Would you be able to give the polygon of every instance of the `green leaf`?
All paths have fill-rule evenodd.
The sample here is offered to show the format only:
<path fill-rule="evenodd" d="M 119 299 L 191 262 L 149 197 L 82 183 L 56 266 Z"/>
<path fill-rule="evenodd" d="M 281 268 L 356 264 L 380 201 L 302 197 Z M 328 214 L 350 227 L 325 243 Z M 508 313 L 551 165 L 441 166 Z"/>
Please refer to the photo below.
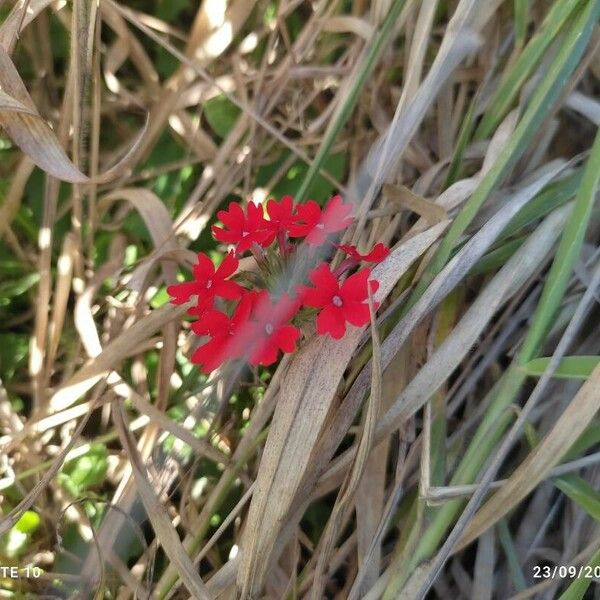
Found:
<path fill-rule="evenodd" d="M 10 381 L 19 367 L 24 366 L 28 355 L 29 337 L 25 334 L 6 333 L 0 335 L 0 377 L 6 381 Z"/>
<path fill-rule="evenodd" d="M 26 510 L 14 526 L 14 528 L 22 533 L 26 534 L 30 534 L 36 531 L 40 524 L 41 520 L 39 516 L 36 512 L 30 510 Z"/>
<path fill-rule="evenodd" d="M 600 493 L 596 490 L 584 479 L 576 475 L 566 475 L 553 479 L 554 485 L 560 489 L 565 495 L 588 513 L 591 517 L 600 522 Z"/>
<path fill-rule="evenodd" d="M 600 361 L 600 356 L 569 356 L 562 359 L 553 375 L 555 378 L 587 379 Z M 528 375 L 536 377 L 541 377 L 550 361 L 552 357 L 541 357 L 530 361 L 519 367 Z"/>
<path fill-rule="evenodd" d="M 240 108 L 235 105 L 224 95 L 219 95 L 205 102 L 203 108 L 204 115 L 208 123 L 214 132 L 221 138 L 225 138 L 234 126 L 240 114 Z"/>
<path fill-rule="evenodd" d="M 509 169 L 516 163 L 553 109 L 556 101 L 568 82 L 587 46 L 600 14 L 600 1 L 594 0 L 586 4 L 581 10 L 577 11 L 570 27 L 555 58 L 533 95 L 524 114 L 506 145 L 491 168 L 455 219 L 439 246 L 405 306 L 405 312 L 413 305 L 450 258 L 456 244 L 468 227 L 491 192 L 501 183 Z"/>
<path fill-rule="evenodd" d="M 565 495 L 589 514 L 593 518 L 597 521 L 600 521 L 600 493 L 596 490 L 586 481 L 580 477 L 575 475 L 568 475 L 553 479 L 553 482 Z M 574 580 L 560 597 L 560 600 L 578 600 L 584 597 L 586 591 L 589 585 L 592 580 L 587 577 L 581 577 Z M 598 550 L 587 564 L 591 569 L 592 574 L 596 567 L 600 566 L 600 550 Z M 586 569 L 583 573 L 587 573 Z"/>
<path fill-rule="evenodd" d="M 75 491 L 79 493 L 90 487 L 98 484 L 104 481 L 108 468 L 108 454 L 106 448 L 103 444 L 92 443 L 87 453 L 66 464 L 61 474 L 61 483 L 72 493 Z"/>
<path fill-rule="evenodd" d="M 574 580 L 559 598 L 559 600 L 581 600 L 584 596 L 592 580 L 590 577 L 581 577 Z M 596 568 L 600 566 L 600 549 L 598 549 L 587 564 L 587 567 L 591 568 L 592 574 Z M 588 571 L 584 571 L 585 574 Z"/>
<path fill-rule="evenodd" d="M 553 3 L 540 29 L 527 45 L 513 66 L 503 75 L 500 86 L 496 90 L 488 105 L 486 112 L 474 137 L 479 140 L 486 139 L 509 111 L 523 85 L 534 69 L 573 11 L 582 1 L 562 0 Z"/>
<path fill-rule="evenodd" d="M 516 47 L 522 47 L 526 36 L 529 19 L 529 0 L 514 0 L 515 26 L 515 43 Z"/>
<path fill-rule="evenodd" d="M 26 552 L 30 542 L 32 534 L 36 531 L 40 524 L 40 518 L 38 514 L 33 511 L 27 510 L 17 522 L 0 540 L 0 550 L 3 555 L 12 558 L 17 558 Z"/>
<path fill-rule="evenodd" d="M 315 178 L 322 167 L 340 130 L 349 118 L 358 101 L 362 88 L 375 67 L 380 56 L 385 46 L 394 32 L 394 27 L 402 9 L 405 4 L 405 0 L 394 0 L 379 30 L 373 37 L 366 50 L 352 75 L 352 86 L 333 115 L 318 151 L 305 176 L 297 193 L 297 200 L 301 201 L 305 199 Z"/>
<path fill-rule="evenodd" d="M 271 187 L 268 191 L 270 195 L 279 198 L 284 195 L 298 196 L 300 187 L 308 171 L 308 166 L 301 161 L 296 161 L 286 172 L 284 176 Z M 319 173 L 308 188 L 306 197 L 314 199 L 321 204 L 326 200 L 336 191 L 332 183 Z M 346 153 L 337 153 L 326 156 L 323 161 L 322 169 L 338 181 L 343 179 L 346 171 L 347 157 Z M 256 180 L 257 186 L 266 186 L 270 183 L 272 178 L 290 156 L 290 152 L 283 152 L 276 161 L 259 169 Z"/>
<path fill-rule="evenodd" d="M 169 22 L 175 22 L 182 12 L 187 9 L 192 8 L 190 0 L 159 0 L 158 4 L 156 7 L 156 14 L 159 18 Z"/>
<path fill-rule="evenodd" d="M 563 458 L 564 461 L 569 461 L 585 454 L 593 447 L 600 443 L 600 419 L 597 418 L 592 420 L 586 429 L 570 448 Z"/>
<path fill-rule="evenodd" d="M 526 582 L 512 537 L 505 519 L 501 519 L 496 526 L 498 533 L 498 538 L 507 560 L 509 574 L 514 585 L 517 591 L 523 591 L 527 586 Z"/>
<path fill-rule="evenodd" d="M 169 302 L 170 297 L 166 290 L 166 287 L 162 286 L 152 298 L 150 302 L 151 307 L 155 309 Z"/>
<path fill-rule="evenodd" d="M 23 277 L 0 284 L 0 298 L 4 298 L 6 299 L 18 296 L 26 292 L 34 286 L 39 280 L 39 273 L 32 273 Z"/>

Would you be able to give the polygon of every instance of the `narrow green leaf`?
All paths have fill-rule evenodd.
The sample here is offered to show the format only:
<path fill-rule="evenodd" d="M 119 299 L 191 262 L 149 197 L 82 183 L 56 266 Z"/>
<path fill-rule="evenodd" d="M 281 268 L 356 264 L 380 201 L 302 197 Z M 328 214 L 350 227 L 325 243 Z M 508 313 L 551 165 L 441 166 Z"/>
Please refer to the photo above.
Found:
<path fill-rule="evenodd" d="M 572 356 L 565 357 L 561 360 L 557 369 L 552 376 L 558 378 L 587 379 L 600 360 L 600 356 Z M 551 359 L 550 357 L 543 357 L 529 361 L 520 367 L 528 376 L 541 377 Z"/>
<path fill-rule="evenodd" d="M 591 517 L 600 522 L 600 493 L 596 490 L 584 479 L 576 475 L 566 475 L 553 479 L 554 485 L 561 490 L 564 494 L 588 513 Z"/>
<path fill-rule="evenodd" d="M 437 250 L 410 298 L 405 311 L 410 308 L 444 266 L 451 255 L 456 243 L 472 221 L 489 195 L 501 182 L 510 167 L 514 165 L 523 153 L 544 120 L 550 113 L 557 99 L 566 85 L 573 71 L 576 67 L 588 43 L 595 25 L 600 15 L 600 1 L 592 0 L 576 13 L 575 17 L 552 64 L 534 94 L 522 118 L 510 139 L 494 164 L 456 218 Z"/>
<path fill-rule="evenodd" d="M 518 49 L 524 45 L 529 19 L 529 0 L 514 0 L 515 28 L 515 45 Z"/>
<path fill-rule="evenodd" d="M 548 48 L 575 9 L 581 4 L 581 0 L 562 0 L 552 4 L 544 22 L 537 34 L 532 38 L 510 70 L 504 75 L 501 82 L 490 101 L 484 116 L 475 134 L 475 139 L 480 140 L 486 139 L 509 111 L 513 105 L 523 85 L 541 59 Z M 523 4 L 522 0 L 516 0 L 515 4 Z"/>
<path fill-rule="evenodd" d="M 579 577 L 573 581 L 565 591 L 559 598 L 559 600 L 581 600 L 584 596 L 589 586 L 593 579 L 588 577 Z M 600 549 L 598 549 L 584 568 L 588 568 L 591 569 L 591 574 L 595 572 L 596 568 L 600 567 Z M 585 574 L 588 571 L 584 571 Z"/>
<path fill-rule="evenodd" d="M 343 99 L 342 103 L 336 111 L 332 120 L 326 131 L 318 151 L 297 193 L 297 202 L 303 201 L 309 188 L 313 182 L 330 150 L 337 135 L 350 116 L 358 100 L 364 84 L 376 65 L 379 57 L 394 30 L 394 26 L 406 1 L 404 0 L 394 0 L 380 29 L 374 36 L 372 41 L 367 45 L 362 61 L 358 66 L 355 72 L 353 85 Z"/>
<path fill-rule="evenodd" d="M 505 519 L 501 519 L 496 526 L 498 533 L 498 538 L 507 560 L 509 573 L 516 590 L 521 591 L 527 588 L 526 581 L 517 554 L 512 537 Z"/>

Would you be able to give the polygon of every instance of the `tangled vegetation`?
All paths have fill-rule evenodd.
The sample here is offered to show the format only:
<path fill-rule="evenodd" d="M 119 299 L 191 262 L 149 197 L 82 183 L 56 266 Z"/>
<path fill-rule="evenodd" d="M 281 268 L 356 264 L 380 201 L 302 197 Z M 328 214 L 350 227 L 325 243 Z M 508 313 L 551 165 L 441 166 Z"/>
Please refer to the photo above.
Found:
<path fill-rule="evenodd" d="M 0 592 L 1 598 L 146 598 L 475 599 L 592 597 L 600 569 L 600 305 L 600 220 L 596 196 L 600 174 L 600 0 L 124 0 L 13 0 L 0 4 Z M 250 361 L 225 361 L 221 346 L 238 316 L 223 304 L 255 286 L 287 290 L 299 270 L 311 289 L 302 299 L 307 317 L 292 323 L 281 295 L 248 320 L 271 334 L 269 313 L 285 312 L 285 333 L 274 346 L 256 351 L 253 334 L 226 357 Z M 201 277 L 206 292 L 221 258 L 228 256 L 211 312 L 195 323 L 187 313 Z M 288 234 L 298 249 L 327 242 L 327 263 L 311 273 L 302 259 L 288 260 Z M 234 256 L 231 242 L 245 243 L 247 230 L 232 231 L 263 204 L 267 213 L 254 214 L 256 264 L 251 256 Z M 296 202 L 283 229 L 269 229 L 281 217 L 267 202 L 289 196 Z M 329 230 L 318 218 L 338 202 L 350 207 Z M 375 264 L 337 282 L 368 256 Z M 267 259 L 262 254 L 267 238 L 280 249 Z"/>

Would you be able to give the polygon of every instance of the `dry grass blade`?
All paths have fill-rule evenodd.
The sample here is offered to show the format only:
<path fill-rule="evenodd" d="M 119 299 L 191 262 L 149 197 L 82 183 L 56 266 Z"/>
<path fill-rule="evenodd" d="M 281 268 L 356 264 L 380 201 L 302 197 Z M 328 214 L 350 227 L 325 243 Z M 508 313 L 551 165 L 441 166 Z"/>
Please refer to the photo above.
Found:
<path fill-rule="evenodd" d="M 152 191 L 141 188 L 124 188 L 107 195 L 100 199 L 97 209 L 100 214 L 107 210 L 115 202 L 119 200 L 126 200 L 136 209 L 144 221 L 156 249 L 162 252 L 174 251 L 178 249 L 177 243 L 172 235 L 173 227 L 170 215 L 162 202 Z M 155 262 L 151 256 L 140 264 L 133 272 L 129 284 L 132 289 L 138 292 L 142 292 L 145 281 Z M 162 266 L 166 282 L 170 284 L 175 282 L 176 278 L 175 266 L 169 261 L 164 261 Z"/>
<path fill-rule="evenodd" d="M 428 0 L 262 0 L 135 0 L 0 0 L 0 489 L 0 563 L 42 568 L 42 577 L 0 578 L 2 595 L 163 600 L 189 598 L 396 600 L 400 598 L 582 598 L 590 581 L 535 581 L 533 564 L 580 565 L 600 569 L 598 541 L 589 536 L 599 516 L 600 439 L 598 349 L 600 233 L 597 191 L 599 164 L 600 0 Z M 330 299 L 347 321 L 340 341 L 317 333 L 336 309 L 310 306 L 310 292 L 274 338 L 281 347 L 243 353 L 234 347 L 224 363 L 209 371 L 240 322 L 252 332 L 248 350 L 275 326 L 252 301 L 263 287 L 278 310 L 283 291 L 298 299 L 309 267 L 324 259 L 345 292 Z M 275 236 L 241 253 L 233 283 L 212 276 L 239 233 L 211 235 L 230 201 L 246 208 L 251 200 L 266 207 L 265 219 L 243 221 Z M 332 234 L 319 248 L 300 236 L 304 216 L 328 215 L 334 193 L 352 205 L 354 221 L 340 235 L 363 255 L 380 243 L 394 250 L 379 264 L 361 260 Z M 379 284 L 380 310 L 346 306 L 347 278 L 367 266 Z M 292 213 L 278 220 L 269 198 L 293 197 Z M 202 311 L 205 284 L 213 313 L 188 312 L 196 298 Z"/>
<path fill-rule="evenodd" d="M 43 10 L 54 0 L 19 0 L 12 9 L 0 26 L 0 45 L 10 54 L 21 33 L 39 14 Z"/>
<path fill-rule="evenodd" d="M 242 559 L 238 576 L 238 585 L 243 596 L 255 594 L 261 586 L 268 569 L 269 561 L 278 533 L 278 525 L 292 503 L 302 479 L 311 462 L 319 459 L 313 455 L 315 442 L 328 415 L 343 373 L 362 336 L 362 329 L 353 329 L 340 343 L 321 337 L 311 340 L 293 360 L 282 386 L 287 391 L 276 408 L 262 460 L 241 546 Z M 372 271 L 381 284 L 376 299 L 380 300 L 386 297 L 398 280 L 416 258 L 422 254 L 439 236 L 447 224 L 442 223 L 400 245 L 386 261 Z M 315 372 L 314 364 L 326 363 L 332 367 Z"/>
<path fill-rule="evenodd" d="M 519 210 L 529 202 L 564 166 L 558 160 L 543 174 L 514 194 L 511 200 L 468 241 L 433 281 L 419 301 L 413 306 L 384 342 L 384 366 L 388 365 L 391 359 L 401 347 L 415 327 L 434 306 L 462 280 L 475 263 L 493 243 L 504 228 Z M 403 407 L 402 403 L 397 402 L 383 416 L 379 426 L 381 434 L 391 432 L 399 423 L 398 416 L 402 413 Z M 355 384 L 358 388 L 358 379 Z"/>
<path fill-rule="evenodd" d="M 463 534 L 459 542 L 459 548 L 469 543 L 478 536 L 494 522 L 506 514 L 533 490 L 561 460 L 564 455 L 587 426 L 600 407 L 600 365 L 594 371 L 570 403 L 551 430 L 498 491 L 494 493 L 473 519 Z"/>
<path fill-rule="evenodd" d="M 128 428 L 127 420 L 124 408 L 121 405 L 114 407 L 113 413 L 116 427 L 124 447 L 129 455 L 139 494 L 152 524 L 165 550 L 177 569 L 184 584 L 195 599 L 204 600 L 209 600 L 210 596 L 206 587 L 199 576 L 190 558 L 186 553 L 174 527 L 150 483 L 143 463 L 133 437 Z"/>
<path fill-rule="evenodd" d="M 14 173 L 11 186 L 6 195 L 0 208 L 0 240 L 10 225 L 20 206 L 25 186 L 30 176 L 33 169 L 33 163 L 25 156 L 20 162 Z"/>
<path fill-rule="evenodd" d="M 472 8 L 472 2 L 462 1 L 451 21 L 437 56 L 427 75 L 411 101 L 405 107 L 398 104 L 394 118 L 386 133 L 380 137 L 370 150 L 361 170 L 361 179 L 357 181 L 358 188 L 350 191 L 360 197 L 370 188 L 387 179 L 392 169 L 396 165 L 408 143 L 424 117 L 428 108 L 447 79 L 465 57 L 479 45 L 479 37 L 469 28 L 463 13 L 463 8 L 468 13 Z"/>
<path fill-rule="evenodd" d="M 53 394 L 50 401 L 50 407 L 54 410 L 61 410 L 69 406 L 94 386 L 97 382 L 126 357 L 130 356 L 136 352 L 141 343 L 148 339 L 166 324 L 183 316 L 188 308 L 188 305 L 178 306 L 166 305 L 145 316 L 108 344 L 99 355 L 91 359 Z"/>
<path fill-rule="evenodd" d="M 384 195 L 392 199 L 401 207 L 412 211 L 424 218 L 427 223 L 434 224 L 444 220 L 448 218 L 446 210 L 439 204 L 430 201 L 416 194 L 404 186 L 398 187 L 386 184 L 383 189 Z"/>
<path fill-rule="evenodd" d="M 62 180 L 73 182 L 84 182 L 88 179 L 70 160 L 61 146 L 56 136 L 39 114 L 28 92 L 11 59 L 4 48 L 0 47 L 0 85 L 3 91 L 0 101 L 4 100 L 4 104 L 13 108 L 0 111 L 0 124 L 20 148 L 41 168 L 50 174 Z M 22 107 L 18 112 L 16 106 Z"/>
<path fill-rule="evenodd" d="M 345 515 L 350 507 L 363 474 L 373 445 L 376 426 L 381 404 L 382 388 L 381 354 L 379 336 L 376 327 L 373 300 L 369 294 L 369 306 L 371 321 L 372 357 L 373 364 L 370 396 L 367 403 L 360 436 L 357 445 L 355 458 L 339 491 L 337 499 L 326 527 L 319 542 L 320 547 L 311 594 L 312 600 L 318 600 L 323 597 L 325 582 L 324 576 L 330 563 L 330 556 L 336 542 Z"/>
<path fill-rule="evenodd" d="M 389 431 L 413 415 L 423 406 L 448 378 L 474 346 L 484 329 L 502 305 L 508 301 L 539 268 L 547 258 L 562 230 L 568 214 L 567 209 L 561 209 L 547 219 L 504 266 L 493 279 L 481 292 L 457 325 L 404 390 L 399 394 L 394 403 L 381 419 L 380 430 Z"/>

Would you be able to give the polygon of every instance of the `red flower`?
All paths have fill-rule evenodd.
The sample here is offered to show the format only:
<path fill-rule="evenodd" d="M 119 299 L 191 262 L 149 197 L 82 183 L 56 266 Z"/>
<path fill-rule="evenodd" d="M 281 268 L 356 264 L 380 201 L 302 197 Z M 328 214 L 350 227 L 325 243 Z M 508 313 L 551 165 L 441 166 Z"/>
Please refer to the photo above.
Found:
<path fill-rule="evenodd" d="M 271 298 L 265 289 L 257 294 L 251 321 L 252 325 L 245 336 L 249 347 L 249 362 L 253 365 L 261 364 L 267 366 L 273 363 L 277 360 L 280 350 L 285 353 L 295 352 L 296 344 L 301 334 L 300 330 L 289 323 L 298 311 L 300 307 L 300 300 L 290 298 L 287 294 L 283 294 L 276 302 Z"/>
<path fill-rule="evenodd" d="M 243 293 L 243 288 L 235 282 L 226 278 L 233 274 L 237 269 L 239 262 L 234 256 L 231 251 L 225 257 L 217 270 L 209 257 L 203 253 L 197 253 L 197 264 L 192 267 L 193 280 L 191 281 L 168 286 L 167 291 L 172 298 L 171 303 L 176 304 L 183 304 L 190 300 L 191 296 L 198 295 L 198 308 L 201 310 L 210 306 L 216 296 L 231 300 L 239 297 Z"/>
<path fill-rule="evenodd" d="M 302 237 L 306 236 L 306 243 L 313 245 L 319 245 L 326 241 L 327 234 L 337 232 L 346 228 L 354 221 L 349 215 L 352 213 L 352 205 L 343 203 L 341 196 L 337 195 L 331 198 L 323 210 L 319 206 L 315 201 L 311 200 L 303 204 L 298 205 L 297 212 L 296 223 L 290 227 L 289 232 L 292 237 Z"/>
<path fill-rule="evenodd" d="M 232 358 L 239 358 L 241 354 L 241 347 L 237 339 L 237 334 L 244 330 L 252 309 L 254 293 L 250 292 L 243 295 L 241 299 L 230 318 L 222 312 L 212 309 L 206 310 L 192 326 L 192 330 L 199 335 L 209 335 L 211 339 L 196 349 L 191 358 L 192 363 L 202 365 L 201 370 L 205 373 L 209 373 L 218 367 L 226 360 Z"/>
<path fill-rule="evenodd" d="M 349 245 L 338 245 L 337 247 L 344 251 L 347 255 L 357 263 L 362 261 L 374 263 L 378 263 L 385 259 L 390 254 L 390 250 L 384 244 L 380 242 L 373 247 L 370 252 L 364 255 L 360 254 L 355 246 Z"/>
<path fill-rule="evenodd" d="M 317 332 L 320 336 L 328 333 L 335 339 L 339 339 L 344 336 L 346 328 L 346 321 L 356 326 L 366 325 L 370 321 L 369 307 L 366 301 L 368 297 L 368 284 L 373 294 L 379 287 L 378 281 L 368 279 L 371 273 L 370 269 L 363 269 L 349 277 L 340 285 L 327 263 L 323 263 L 309 275 L 316 288 L 304 288 L 302 295 L 304 305 L 321 309 L 317 317 L 316 324 Z"/>
<path fill-rule="evenodd" d="M 248 203 L 246 215 L 238 203 L 231 202 L 227 211 L 218 211 L 217 216 L 226 227 L 212 226 L 212 233 L 217 240 L 224 242 L 237 244 L 236 250 L 238 254 L 248 251 L 254 243 L 265 247 L 271 244 L 276 234 L 267 229 L 268 223 L 264 217 L 262 206 L 252 202 Z"/>
<path fill-rule="evenodd" d="M 295 218 L 293 202 L 292 196 L 286 195 L 281 198 L 279 202 L 273 199 L 267 200 L 266 209 L 270 219 L 267 222 L 267 228 L 276 235 L 281 232 L 287 233 L 294 224 Z"/>

